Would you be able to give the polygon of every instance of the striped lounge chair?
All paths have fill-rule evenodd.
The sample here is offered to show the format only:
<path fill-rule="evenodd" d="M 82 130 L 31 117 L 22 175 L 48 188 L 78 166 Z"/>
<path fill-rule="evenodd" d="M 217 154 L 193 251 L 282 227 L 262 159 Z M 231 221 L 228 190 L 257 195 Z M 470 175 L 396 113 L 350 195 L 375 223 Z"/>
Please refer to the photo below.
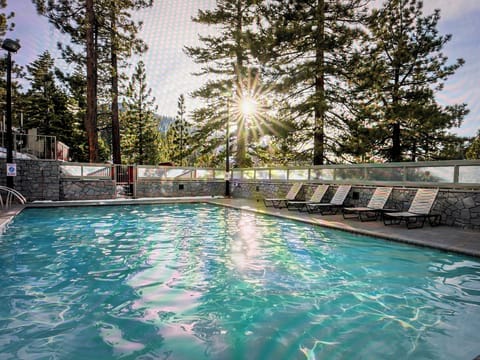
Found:
<path fill-rule="evenodd" d="M 318 185 L 309 200 L 303 201 L 287 201 L 287 206 L 288 210 L 293 210 L 306 211 L 307 208 L 307 204 L 312 203 L 319 203 L 321 202 L 329 187 L 329 185 Z"/>
<path fill-rule="evenodd" d="M 269 207 L 282 208 L 287 206 L 287 202 L 295 200 L 299 193 L 303 185 L 303 183 L 294 183 L 285 197 L 286 198 L 264 198 L 263 200 L 265 207 Z"/>
<path fill-rule="evenodd" d="M 343 217 L 344 219 L 353 218 L 357 218 L 361 220 L 361 221 L 376 220 L 381 213 L 385 206 L 385 205 L 389 198 L 393 189 L 392 187 L 377 187 L 374 192 L 368 203 L 365 207 L 345 207 L 342 209 Z"/>
<path fill-rule="evenodd" d="M 350 191 L 352 185 L 340 185 L 337 189 L 333 197 L 329 203 L 309 203 L 306 205 L 308 213 L 313 213 L 318 212 L 322 214 L 322 215 L 327 213 L 336 214 L 338 210 L 342 207 Z"/>
<path fill-rule="evenodd" d="M 405 222 L 408 229 L 416 228 L 420 228 L 424 226 L 426 220 L 429 220 L 430 226 L 435 226 L 440 224 L 441 216 L 440 214 L 432 214 L 431 210 L 438 194 L 439 190 L 437 189 L 418 189 L 414 198 L 408 210 L 409 211 L 399 212 L 385 213 L 383 221 L 385 225 L 400 224 L 401 222 Z"/>

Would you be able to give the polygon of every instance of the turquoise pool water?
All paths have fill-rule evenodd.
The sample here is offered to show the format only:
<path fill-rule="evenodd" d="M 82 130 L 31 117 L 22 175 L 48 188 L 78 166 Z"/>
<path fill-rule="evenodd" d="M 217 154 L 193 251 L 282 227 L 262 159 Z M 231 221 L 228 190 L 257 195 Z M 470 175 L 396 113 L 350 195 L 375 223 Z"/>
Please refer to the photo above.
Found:
<path fill-rule="evenodd" d="M 203 204 L 163 205 L 45 209 L 28 209 L 19 215 L 0 238 L 0 359 L 342 359 L 471 359 L 480 353 L 480 262 L 476 259 L 311 226 L 287 220 Z"/>

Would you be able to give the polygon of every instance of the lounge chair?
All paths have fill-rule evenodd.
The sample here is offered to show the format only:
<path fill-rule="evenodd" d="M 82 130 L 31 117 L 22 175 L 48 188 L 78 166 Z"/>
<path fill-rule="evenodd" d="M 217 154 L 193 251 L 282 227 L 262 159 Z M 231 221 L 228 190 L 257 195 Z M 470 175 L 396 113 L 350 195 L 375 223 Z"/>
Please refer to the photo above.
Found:
<path fill-rule="evenodd" d="M 309 203 L 319 203 L 321 202 L 329 187 L 329 185 L 318 185 L 309 200 L 305 201 L 287 201 L 287 206 L 288 210 L 297 210 L 301 211 L 306 210 L 308 202 Z"/>
<path fill-rule="evenodd" d="M 279 208 L 286 207 L 287 201 L 291 201 L 295 200 L 303 185 L 303 183 L 294 183 L 287 194 L 285 198 L 264 198 L 263 200 L 265 207 L 272 207 Z"/>
<path fill-rule="evenodd" d="M 344 219 L 353 218 L 357 218 L 361 220 L 361 221 L 376 220 L 381 213 L 387 201 L 391 194 L 393 187 L 377 187 L 374 192 L 368 203 L 365 207 L 345 207 L 342 209 L 343 217 Z"/>
<path fill-rule="evenodd" d="M 333 197 L 329 203 L 308 203 L 306 206 L 308 212 L 311 213 L 320 212 L 322 215 L 327 213 L 336 214 L 343 205 L 348 194 L 351 188 L 351 185 L 340 185 L 337 189 Z"/>
<path fill-rule="evenodd" d="M 430 212 L 438 193 L 439 189 L 418 189 L 414 198 L 408 210 L 404 212 L 399 212 L 385 213 L 383 220 L 385 225 L 399 224 L 403 221 L 405 222 L 408 229 L 423 227 L 427 218 L 429 221 L 431 226 L 439 225 L 441 218 L 440 214 L 431 214 Z"/>

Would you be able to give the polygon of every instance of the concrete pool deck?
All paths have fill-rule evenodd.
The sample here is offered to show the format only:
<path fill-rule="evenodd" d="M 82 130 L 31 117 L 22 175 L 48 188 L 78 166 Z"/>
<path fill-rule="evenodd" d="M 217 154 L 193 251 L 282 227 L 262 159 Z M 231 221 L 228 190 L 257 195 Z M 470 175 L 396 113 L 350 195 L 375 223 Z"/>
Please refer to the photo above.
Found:
<path fill-rule="evenodd" d="M 73 201 L 41 202 L 29 203 L 24 207 L 52 207 L 98 205 L 150 204 L 155 203 L 190 202 L 204 202 L 265 214 L 287 218 L 307 223 L 381 238 L 385 239 L 445 250 L 473 256 L 480 257 L 480 231 L 466 230 L 457 227 L 443 226 L 433 227 L 427 224 L 422 228 L 408 230 L 404 224 L 400 225 L 385 226 L 381 221 L 362 222 L 356 219 L 343 219 L 343 215 L 326 215 L 312 214 L 284 209 L 266 208 L 262 202 L 250 199 L 234 199 L 203 197 L 193 197 L 189 198 L 154 198 L 132 199 L 120 199 L 100 201 Z M 14 216 L 23 210 L 24 206 L 14 206 L 7 210 L 0 210 L 0 230 L 2 230 Z"/>

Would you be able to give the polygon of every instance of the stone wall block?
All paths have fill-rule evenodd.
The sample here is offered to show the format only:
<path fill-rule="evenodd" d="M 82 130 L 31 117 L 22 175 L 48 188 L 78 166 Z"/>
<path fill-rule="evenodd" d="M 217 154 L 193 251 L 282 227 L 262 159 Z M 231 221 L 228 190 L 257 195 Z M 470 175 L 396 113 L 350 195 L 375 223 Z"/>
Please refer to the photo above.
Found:
<path fill-rule="evenodd" d="M 463 205 L 468 209 L 474 207 L 475 207 L 475 199 L 474 201 L 473 197 L 468 197 L 463 199 L 462 198 Z"/>

